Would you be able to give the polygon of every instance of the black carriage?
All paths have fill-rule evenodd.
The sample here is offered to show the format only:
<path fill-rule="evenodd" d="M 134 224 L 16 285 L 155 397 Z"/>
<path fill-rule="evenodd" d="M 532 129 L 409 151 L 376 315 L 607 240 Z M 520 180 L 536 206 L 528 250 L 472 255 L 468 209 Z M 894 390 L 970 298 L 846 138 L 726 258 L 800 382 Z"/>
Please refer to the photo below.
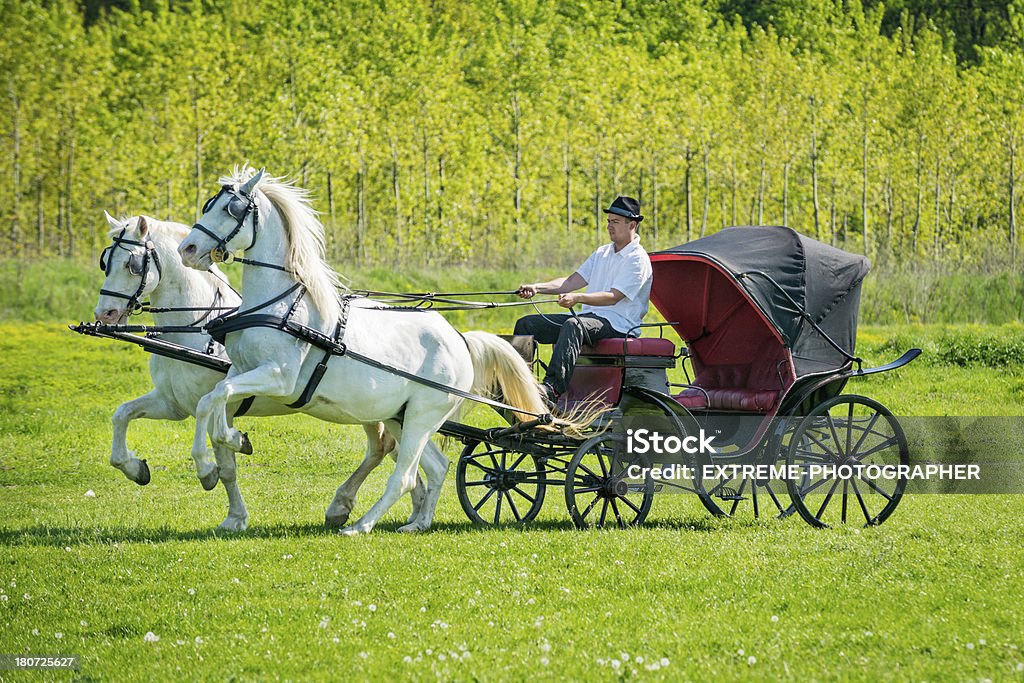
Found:
<path fill-rule="evenodd" d="M 909 463 L 907 439 L 890 410 L 869 397 L 842 393 L 849 379 L 899 368 L 921 353 L 914 348 L 888 365 L 866 369 L 854 353 L 861 283 L 870 268 L 868 260 L 780 227 L 736 227 L 650 256 L 655 276 L 650 300 L 667 322 L 643 327 L 659 329 L 659 337 L 610 339 L 584 349 L 561 407 L 569 411 L 584 401 L 600 399 L 610 410 L 597 433 L 583 444 L 558 435 L 514 427 L 483 430 L 449 422 L 443 431 L 466 442 L 456 470 L 460 502 L 471 521 L 481 524 L 531 521 L 540 511 L 550 486 L 559 487 L 576 526 L 633 525 L 645 521 L 656 492 L 693 492 L 713 515 L 762 514 L 767 510 L 784 517 L 796 512 L 814 527 L 861 520 L 866 525 L 880 524 L 891 515 L 901 499 L 907 481 L 893 466 Z M 715 451 L 669 454 L 630 448 L 633 431 L 646 424 L 666 438 L 714 434 Z M 671 385 L 666 372 L 681 360 L 688 381 Z M 680 351 L 661 333 L 670 326 L 686 344 Z M 658 470 L 690 475 L 674 478 L 654 477 Z M 784 483 L 771 474 L 785 472 Z"/>

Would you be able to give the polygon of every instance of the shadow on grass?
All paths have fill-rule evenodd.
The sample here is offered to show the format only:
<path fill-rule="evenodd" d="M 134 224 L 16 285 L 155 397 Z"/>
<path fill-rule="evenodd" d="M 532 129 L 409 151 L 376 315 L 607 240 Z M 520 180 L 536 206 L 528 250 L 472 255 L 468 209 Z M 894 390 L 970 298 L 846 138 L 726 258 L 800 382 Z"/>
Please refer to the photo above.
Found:
<path fill-rule="evenodd" d="M 338 532 L 319 523 L 256 525 L 240 533 L 224 532 L 212 528 L 186 529 L 163 527 L 100 526 L 93 527 L 83 526 L 36 525 L 22 528 L 0 528 L 0 545 L 11 547 L 26 546 L 63 548 L 79 545 L 126 543 L 161 543 L 204 540 L 229 543 L 262 539 L 276 539 L 334 537 Z M 538 520 L 527 524 L 504 524 L 496 526 L 478 526 L 468 521 L 458 522 L 437 522 L 423 535 L 438 534 L 467 534 L 548 533 L 632 533 L 634 529 L 577 530 L 571 520 Z M 679 531 L 711 533 L 730 528 L 764 524 L 764 521 L 719 520 L 709 517 L 687 517 L 680 519 L 661 519 L 652 521 L 636 529 Z M 373 534 L 400 534 L 398 530 L 405 522 L 387 521 L 377 525 Z"/>

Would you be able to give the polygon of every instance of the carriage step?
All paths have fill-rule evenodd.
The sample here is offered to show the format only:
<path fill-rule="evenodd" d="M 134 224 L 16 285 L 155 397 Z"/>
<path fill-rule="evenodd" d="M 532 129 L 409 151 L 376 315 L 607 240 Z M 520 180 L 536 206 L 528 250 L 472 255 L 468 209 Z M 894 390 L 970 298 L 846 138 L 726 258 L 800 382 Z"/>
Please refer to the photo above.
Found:
<path fill-rule="evenodd" d="M 726 501 L 742 501 L 746 500 L 746 497 L 741 495 L 735 490 L 724 486 L 716 496 L 720 499 Z"/>

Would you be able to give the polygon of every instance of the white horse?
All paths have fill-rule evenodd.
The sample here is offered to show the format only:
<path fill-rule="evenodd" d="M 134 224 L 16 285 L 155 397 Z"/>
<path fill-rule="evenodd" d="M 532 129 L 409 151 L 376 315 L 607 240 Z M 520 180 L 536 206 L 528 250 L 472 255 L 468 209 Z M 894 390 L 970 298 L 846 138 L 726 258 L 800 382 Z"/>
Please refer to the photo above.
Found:
<path fill-rule="evenodd" d="M 179 247 L 184 264 L 203 270 L 236 251 L 245 250 L 241 309 L 255 314 L 285 317 L 331 337 L 344 313 L 336 290 L 338 278 L 324 260 L 324 231 L 309 203 L 306 191 L 246 167 L 221 180 L 223 190 L 206 204 L 202 217 Z M 369 532 L 398 498 L 414 486 L 418 465 L 423 466 L 428 492 L 420 517 L 400 528 L 405 532 L 429 529 L 449 463 L 430 438 L 464 400 L 458 396 L 342 355 L 331 358 L 319 388 L 301 411 L 330 422 L 367 424 L 382 420 L 399 442 L 396 467 L 380 500 L 357 522 L 341 531 L 347 535 Z M 493 335 L 474 331 L 463 336 L 434 312 L 390 310 L 371 300 L 356 299 L 348 311 L 343 341 L 348 349 L 403 372 L 465 392 L 487 393 L 497 386 L 506 400 L 529 413 L 546 414 L 538 383 L 523 360 L 508 343 Z M 298 399 L 325 352 L 280 329 L 249 327 L 227 333 L 225 344 L 234 364 L 226 379 L 199 401 L 193 453 L 205 451 L 207 431 L 212 442 L 235 451 L 251 451 L 247 437 L 228 423 L 227 405 L 249 396 L 271 397 L 285 403 Z M 585 426 L 564 420 L 563 426 L 577 431 Z"/>
<path fill-rule="evenodd" d="M 177 248 L 190 229 L 183 224 L 159 221 L 141 216 L 119 222 L 107 214 L 112 243 L 104 249 L 100 262 L 106 276 L 94 313 L 99 322 L 111 324 L 123 323 L 142 298 L 151 298 L 155 326 L 198 326 L 242 302 L 216 267 L 204 273 L 183 266 Z M 225 377 L 223 372 L 153 354 L 149 364 L 154 390 L 119 406 L 113 415 L 113 440 L 110 463 L 141 486 L 150 483 L 150 470 L 145 460 L 139 460 L 127 445 L 127 424 L 137 418 L 180 420 L 195 414 L 196 403 Z M 228 517 L 218 527 L 226 531 L 242 531 L 247 525 L 249 516 L 238 486 L 234 451 L 217 445 L 213 463 L 205 449 L 193 451 L 198 476 L 205 490 L 213 490 L 219 478 L 228 494 Z M 325 522 L 330 526 L 343 526 L 355 502 L 356 492 L 366 477 L 397 444 L 380 423 L 363 425 L 367 435 L 367 450 L 363 462 L 335 494 L 339 503 Z M 165 332 L 161 339 L 204 352 L 213 341 L 206 333 Z M 282 415 L 296 412 L 277 401 L 257 398 L 247 412 L 248 416 Z M 413 517 L 417 516 L 426 491 L 420 480 L 413 494 Z M 229 414 L 234 416 L 238 403 L 229 407 Z"/>

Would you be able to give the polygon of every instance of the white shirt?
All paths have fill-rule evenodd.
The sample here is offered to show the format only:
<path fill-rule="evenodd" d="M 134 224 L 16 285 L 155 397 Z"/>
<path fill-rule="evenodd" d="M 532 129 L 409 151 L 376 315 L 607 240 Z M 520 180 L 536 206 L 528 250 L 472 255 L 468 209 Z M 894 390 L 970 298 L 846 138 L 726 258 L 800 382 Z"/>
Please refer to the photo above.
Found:
<path fill-rule="evenodd" d="M 615 289 L 625 296 L 612 306 L 594 306 L 583 304 L 582 313 L 591 313 L 605 319 L 618 331 L 624 334 L 630 333 L 636 337 L 640 331 L 632 329 L 640 324 L 648 309 L 653 273 L 649 256 L 639 243 L 639 236 L 616 253 L 612 243 L 601 246 L 590 256 L 576 272 L 587 282 L 586 292 L 605 292 Z"/>

